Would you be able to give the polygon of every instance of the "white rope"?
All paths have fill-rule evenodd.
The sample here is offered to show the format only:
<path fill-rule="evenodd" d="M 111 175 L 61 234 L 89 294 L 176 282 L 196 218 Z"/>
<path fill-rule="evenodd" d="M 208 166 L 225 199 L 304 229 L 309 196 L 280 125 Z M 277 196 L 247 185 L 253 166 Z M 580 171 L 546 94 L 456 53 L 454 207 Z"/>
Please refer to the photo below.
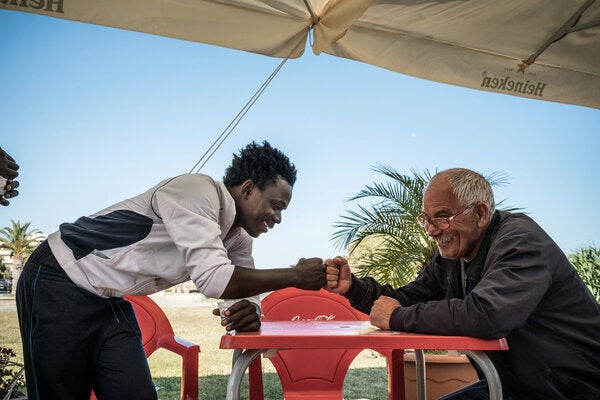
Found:
<path fill-rule="evenodd" d="M 198 173 L 233 131 L 252 106 L 255 103 L 287 61 L 300 45 L 304 43 L 304 36 L 302 36 L 298 44 L 297 44 L 287 57 L 286 56 L 266 80 L 259 88 L 250 99 L 211 145 L 191 169 L 190 173 Z M 308 28 L 310 31 L 311 27 Z"/>

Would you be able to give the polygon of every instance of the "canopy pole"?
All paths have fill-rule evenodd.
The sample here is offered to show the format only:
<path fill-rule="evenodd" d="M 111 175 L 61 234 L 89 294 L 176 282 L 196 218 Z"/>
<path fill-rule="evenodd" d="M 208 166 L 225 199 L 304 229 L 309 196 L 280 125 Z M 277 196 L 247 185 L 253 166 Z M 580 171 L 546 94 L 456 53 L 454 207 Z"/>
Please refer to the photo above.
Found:
<path fill-rule="evenodd" d="M 313 23 L 316 23 L 316 18 L 311 6 L 308 0 L 304 0 L 304 3 L 311 17 L 312 24 L 311 25 L 311 26 L 315 24 Z"/>
<path fill-rule="evenodd" d="M 298 43 L 287 56 L 282 61 L 259 88 L 222 132 L 209 147 L 191 169 L 188 173 L 195 173 L 199 172 L 221 145 L 230 135 L 242 119 L 275 77 L 290 57 L 298 48 L 301 44 L 305 43 L 305 37 L 303 34 Z M 307 28 L 310 32 L 312 25 Z"/>
<path fill-rule="evenodd" d="M 585 12 L 596 0 L 589 0 L 581 6 L 553 35 L 549 37 L 546 41 L 536 52 L 532 54 L 520 64 L 518 64 L 518 71 L 523 73 L 527 67 L 534 63 L 537 58 L 553 43 L 570 33 L 596 25 L 598 22 L 587 24 L 583 27 L 577 27 L 575 26 L 577 22 Z"/>

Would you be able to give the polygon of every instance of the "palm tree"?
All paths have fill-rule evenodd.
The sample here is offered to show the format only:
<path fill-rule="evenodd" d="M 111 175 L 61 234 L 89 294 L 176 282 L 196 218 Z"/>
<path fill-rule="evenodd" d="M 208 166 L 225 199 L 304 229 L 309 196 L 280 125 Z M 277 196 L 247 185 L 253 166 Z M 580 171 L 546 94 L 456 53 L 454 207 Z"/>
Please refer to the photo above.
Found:
<path fill-rule="evenodd" d="M 348 249 L 350 264 L 355 266 L 356 274 L 360 276 L 371 276 L 381 283 L 401 286 L 413 280 L 421 269 L 430 262 L 436 249 L 436 244 L 428 236 L 426 232 L 418 223 L 416 219 L 422 210 L 423 192 L 432 175 L 429 171 L 410 170 L 412 175 L 400 174 L 391 167 L 383 165 L 377 165 L 372 169 L 392 180 L 386 183 L 375 183 L 367 186 L 348 201 L 357 201 L 372 198 L 378 200 L 373 204 L 366 205 L 358 204 L 359 211 L 347 211 L 347 215 L 341 216 L 342 220 L 333 226 L 338 229 L 334 232 L 332 239 L 342 249 Z M 507 182 L 507 177 L 494 173 L 487 178 L 494 187 Z"/>
<path fill-rule="evenodd" d="M 22 267 L 24 262 L 39 243 L 37 235 L 41 233 L 39 230 L 35 229 L 29 231 L 29 229 L 31 222 L 26 223 L 23 225 L 18 221 L 11 220 L 12 227 L 7 227 L 0 229 L 0 235 L 4 236 L 0 238 L 0 248 L 11 251 L 11 255 L 13 259 L 12 276 L 13 274 L 13 287 L 15 287 Z"/>
<path fill-rule="evenodd" d="M 582 279 L 588 287 L 597 301 L 600 302 L 600 248 L 596 247 L 592 245 L 588 245 L 577 250 L 569 255 L 568 257 Z"/>

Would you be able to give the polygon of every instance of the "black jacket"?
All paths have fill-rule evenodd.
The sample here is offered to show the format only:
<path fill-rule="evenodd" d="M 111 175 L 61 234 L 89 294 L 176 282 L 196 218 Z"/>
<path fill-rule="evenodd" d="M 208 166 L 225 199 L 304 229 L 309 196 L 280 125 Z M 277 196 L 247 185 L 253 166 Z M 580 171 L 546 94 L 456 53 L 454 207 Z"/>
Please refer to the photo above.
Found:
<path fill-rule="evenodd" d="M 374 301 L 381 295 L 396 298 L 403 306 L 394 311 L 390 319 L 391 330 L 448 335 L 465 335 L 489 339 L 506 337 L 510 350 L 502 352 L 487 352 L 499 374 L 505 389 L 516 399 L 600 399 L 600 307 L 564 254 L 554 242 L 535 222 L 525 215 L 496 211 L 476 258 L 466 266 L 463 277 L 459 262 L 442 258 L 438 252 L 413 283 L 397 289 L 380 285 L 371 278 L 354 278 L 351 288 L 345 295 L 356 308 L 368 314 Z"/>

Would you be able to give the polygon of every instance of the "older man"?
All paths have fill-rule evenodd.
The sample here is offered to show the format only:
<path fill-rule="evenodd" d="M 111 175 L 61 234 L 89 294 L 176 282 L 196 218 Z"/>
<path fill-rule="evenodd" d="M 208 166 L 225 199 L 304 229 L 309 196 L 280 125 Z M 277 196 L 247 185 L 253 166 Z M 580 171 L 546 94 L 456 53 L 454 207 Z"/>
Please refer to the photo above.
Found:
<path fill-rule="evenodd" d="M 465 335 L 491 339 L 506 337 L 511 350 L 504 352 L 488 352 L 502 380 L 505 399 L 600 399 L 600 307 L 563 253 L 550 237 L 530 218 L 524 214 L 495 211 L 493 192 L 488 181 L 477 173 L 466 169 L 450 169 L 439 173 L 432 178 L 424 192 L 423 209 L 419 222 L 439 247 L 431 261 L 412 283 L 397 289 L 379 284 L 372 278 L 357 278 L 351 274 L 348 263 L 341 256 L 327 261 L 328 290 L 342 294 L 349 299 L 354 307 L 370 315 L 372 323 L 382 329 L 448 335 Z M 467 388 L 449 395 L 445 399 L 487 399 L 487 384 L 483 380 Z"/>

